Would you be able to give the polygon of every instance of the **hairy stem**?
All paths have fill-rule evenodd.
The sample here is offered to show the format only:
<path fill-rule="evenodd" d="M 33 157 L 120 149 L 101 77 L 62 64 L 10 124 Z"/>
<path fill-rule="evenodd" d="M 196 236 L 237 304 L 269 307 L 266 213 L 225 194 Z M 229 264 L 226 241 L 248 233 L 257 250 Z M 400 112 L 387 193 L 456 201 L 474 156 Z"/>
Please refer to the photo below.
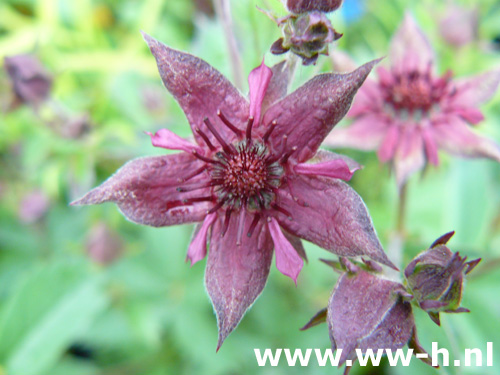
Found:
<path fill-rule="evenodd" d="M 220 19 L 222 23 L 227 46 L 229 51 L 232 70 L 233 80 L 236 87 L 242 90 L 243 82 L 243 71 L 241 58 L 237 46 L 237 44 L 233 29 L 232 17 L 231 16 L 230 0 L 213 0 L 214 6 L 218 19 Z"/>

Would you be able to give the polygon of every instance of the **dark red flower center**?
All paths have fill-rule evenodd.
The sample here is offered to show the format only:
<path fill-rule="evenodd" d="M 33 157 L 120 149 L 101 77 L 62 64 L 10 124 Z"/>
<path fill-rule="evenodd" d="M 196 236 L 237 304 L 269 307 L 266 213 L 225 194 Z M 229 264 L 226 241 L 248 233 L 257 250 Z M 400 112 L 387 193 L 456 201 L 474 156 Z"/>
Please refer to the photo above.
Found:
<path fill-rule="evenodd" d="M 247 205 L 254 209 L 268 208 L 274 197 L 273 190 L 280 186 L 280 178 L 283 173 L 283 169 L 280 164 L 271 157 L 266 146 L 255 141 L 249 141 L 245 140 L 232 146 L 230 153 L 219 152 L 215 155 L 220 164 L 215 164 L 212 169 L 211 173 L 212 181 L 219 184 L 214 189 L 217 195 L 217 200 L 225 205 L 229 207 L 236 208 Z"/>
<path fill-rule="evenodd" d="M 418 71 L 414 71 L 407 74 L 394 74 L 394 83 L 390 85 L 381 83 L 384 94 L 385 101 L 398 113 L 401 111 L 406 111 L 411 114 L 420 111 L 424 114 L 431 110 L 435 105 L 439 105 L 448 88 L 449 75 L 437 79 L 431 76 L 430 72 L 423 73 Z"/>
<path fill-rule="evenodd" d="M 265 210 L 277 211 L 292 219 L 290 214 L 276 203 L 276 197 L 278 190 L 285 180 L 284 173 L 289 157 L 298 148 L 294 147 L 284 153 L 273 153 L 269 148 L 268 139 L 276 125 L 275 121 L 270 123 L 266 133 L 260 139 L 252 139 L 253 117 L 249 118 L 245 132 L 241 131 L 228 121 L 222 113 L 218 110 L 217 115 L 226 126 L 238 136 L 239 141 L 232 144 L 226 143 L 209 119 L 205 117 L 204 124 L 221 146 L 216 148 L 207 135 L 199 128 L 195 130 L 213 153 L 209 156 L 202 155 L 194 150 L 193 155 L 206 163 L 183 180 L 184 184 L 177 189 L 181 193 L 209 187 L 212 188 L 212 195 L 190 198 L 180 201 L 170 202 L 168 209 L 182 205 L 188 205 L 196 202 L 209 201 L 215 204 L 207 213 L 213 213 L 221 209 L 225 210 L 225 222 L 222 235 L 227 229 L 232 212 L 244 210 L 255 213 L 254 219 L 247 234 L 251 236 L 254 229 L 261 218 Z M 210 177 L 210 181 L 201 185 L 190 186 L 188 180 L 208 171 Z M 286 149 L 286 137 L 285 135 L 283 149 Z"/>

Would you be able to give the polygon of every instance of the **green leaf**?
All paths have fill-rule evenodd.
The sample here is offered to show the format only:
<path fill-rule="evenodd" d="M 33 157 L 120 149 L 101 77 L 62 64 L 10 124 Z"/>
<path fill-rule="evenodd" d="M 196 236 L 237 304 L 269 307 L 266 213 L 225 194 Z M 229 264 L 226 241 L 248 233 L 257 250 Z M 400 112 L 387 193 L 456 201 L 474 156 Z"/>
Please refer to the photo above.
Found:
<path fill-rule="evenodd" d="M 12 375 L 33 375 L 41 373 L 56 362 L 73 340 L 83 333 L 107 304 L 107 299 L 101 288 L 102 278 L 98 277 L 91 277 L 81 263 L 72 263 L 62 262 L 41 268 L 30 274 L 13 294 L 4 306 L 0 319 L 0 361 L 5 362 L 8 373 Z"/>

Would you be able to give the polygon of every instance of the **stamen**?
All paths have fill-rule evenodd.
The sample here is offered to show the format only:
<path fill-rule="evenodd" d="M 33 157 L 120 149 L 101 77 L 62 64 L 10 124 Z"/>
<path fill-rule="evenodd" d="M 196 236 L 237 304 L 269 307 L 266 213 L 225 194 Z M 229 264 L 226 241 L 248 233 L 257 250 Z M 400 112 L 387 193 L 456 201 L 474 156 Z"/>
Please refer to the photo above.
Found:
<path fill-rule="evenodd" d="M 221 163 L 215 160 L 211 159 L 199 154 L 198 152 L 193 150 L 192 152 L 193 156 L 194 156 L 199 159 L 205 162 L 213 164 L 221 164 Z"/>
<path fill-rule="evenodd" d="M 258 213 L 256 213 L 250 226 L 249 230 L 247 234 L 248 237 L 251 237 L 261 217 L 262 216 Z"/>
<path fill-rule="evenodd" d="M 291 155 L 298 149 L 297 146 L 295 146 L 284 155 L 283 156 L 280 161 L 281 164 L 285 164 L 288 160 Z"/>
<path fill-rule="evenodd" d="M 247 143 L 251 140 L 251 136 L 252 128 L 254 121 L 254 117 L 250 116 L 248 119 L 246 130 L 246 135 Z"/>
<path fill-rule="evenodd" d="M 184 178 L 180 178 L 179 177 L 178 182 L 185 182 L 196 176 L 200 174 L 207 169 L 207 166 L 205 165 L 196 170 L 191 174 Z"/>
<path fill-rule="evenodd" d="M 262 139 L 264 143 L 267 143 L 268 139 L 272 132 L 275 128 L 277 124 L 276 120 L 273 120 L 270 125 L 268 129 L 264 135 Z"/>
<path fill-rule="evenodd" d="M 293 219 L 290 213 L 285 209 L 279 206 L 275 203 L 272 203 L 270 207 L 277 211 L 285 215 L 289 220 L 293 220 Z"/>
<path fill-rule="evenodd" d="M 196 185 L 196 184 L 189 186 L 178 187 L 176 190 L 179 192 L 189 192 L 205 188 L 221 185 L 224 182 L 221 180 L 212 180 L 211 182 L 205 183 L 201 185 Z"/>
<path fill-rule="evenodd" d="M 196 128 L 195 131 L 200 135 L 211 151 L 213 151 L 216 149 L 210 141 L 205 133 L 203 132 L 198 128 Z"/>
<path fill-rule="evenodd" d="M 242 135 L 242 132 L 231 123 L 223 114 L 220 110 L 217 110 L 217 115 L 226 126 L 238 136 L 238 137 Z"/>
<path fill-rule="evenodd" d="M 203 121 L 207 127 L 212 133 L 218 141 L 226 153 L 231 154 L 231 149 L 229 146 L 217 131 L 213 125 L 210 121 L 208 117 L 205 117 Z"/>
<path fill-rule="evenodd" d="M 224 199 L 222 200 L 221 200 L 213 207 L 209 210 L 208 209 L 207 214 L 210 214 L 215 212 L 219 209 L 225 204 L 226 200 Z"/>
<path fill-rule="evenodd" d="M 221 237 L 223 237 L 227 231 L 229 225 L 230 219 L 232 213 L 232 209 L 227 209 L 225 213 L 225 217 L 222 231 L 221 232 Z"/>

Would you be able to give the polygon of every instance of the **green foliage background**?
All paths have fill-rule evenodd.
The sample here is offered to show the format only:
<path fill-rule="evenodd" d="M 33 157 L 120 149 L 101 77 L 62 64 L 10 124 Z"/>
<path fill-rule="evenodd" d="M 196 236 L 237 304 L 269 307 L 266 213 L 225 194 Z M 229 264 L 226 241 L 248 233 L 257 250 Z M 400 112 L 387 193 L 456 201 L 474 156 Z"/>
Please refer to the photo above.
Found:
<path fill-rule="evenodd" d="M 301 273 L 297 287 L 273 267 L 266 290 L 216 355 L 216 320 L 203 285 L 204 261 L 191 268 L 183 261 L 192 230 L 189 226 L 158 229 L 137 226 L 124 220 L 113 205 L 80 208 L 68 207 L 68 203 L 112 174 L 122 163 L 135 157 L 164 153 L 152 147 L 144 132 L 166 127 L 185 137 L 190 133 L 180 108 L 162 88 L 154 61 L 138 31 L 143 30 L 169 45 L 198 55 L 231 77 L 230 61 L 220 22 L 197 11 L 194 3 L 186 0 L 74 0 L 3 0 L 0 4 L 0 58 L 33 51 L 54 77 L 53 101 L 69 115 L 87 113 L 92 121 L 89 133 L 76 139 L 63 137 L 44 123 L 45 112 L 37 114 L 26 106 L 0 115 L 0 375 L 83 375 L 246 374 L 340 373 L 338 369 L 311 367 L 258 367 L 252 348 L 328 348 L 330 344 L 325 324 L 301 333 L 298 329 L 318 310 L 326 305 L 337 276 L 317 259 L 331 255 L 307 243 L 310 262 Z M 429 168 L 423 178 L 415 176 L 409 184 L 408 233 L 404 256 L 405 263 L 445 232 L 457 230 L 449 248 L 472 258 L 483 257 L 483 262 L 469 277 L 463 303 L 473 313 L 442 316 L 442 328 L 436 326 L 420 311 L 415 312 L 422 345 L 430 350 L 432 340 L 449 349 L 452 359 L 463 359 L 464 348 L 485 348 L 487 340 L 495 343 L 494 368 L 441 368 L 443 374 L 497 374 L 500 367 L 500 166 L 485 160 L 461 160 L 442 155 L 443 162 L 439 169 Z M 444 2 L 427 0 L 411 3 L 411 10 L 436 46 L 440 72 L 450 68 L 459 76 L 477 73 L 500 65 L 500 53 L 489 44 L 500 32 L 500 6 L 496 1 L 461 2 L 466 5 L 478 4 L 481 17 L 478 42 L 457 50 L 445 44 L 438 34 L 437 22 L 444 13 Z M 399 0 L 375 1 L 362 1 L 365 12 L 348 22 L 341 12 L 332 16 L 335 27 L 344 34 L 337 47 L 350 53 L 360 63 L 387 54 L 388 43 L 410 1 Z M 256 10 L 255 5 L 284 14 L 279 1 L 233 0 L 232 12 L 245 75 L 260 62 L 265 53 L 268 65 L 279 60 L 266 51 L 280 35 L 278 28 L 264 15 Z M 345 151 L 364 165 L 351 184 L 366 201 L 383 244 L 388 245 L 394 227 L 397 193 L 387 167 L 379 165 L 374 154 Z M 110 266 L 99 265 L 87 255 L 86 243 L 91 227 L 104 222 L 123 241 L 124 251 Z M 19 205 L 26 193 L 38 188 L 50 198 L 48 213 L 35 223 L 25 224 L 19 219 Z M 477 130 L 500 142 L 500 94 L 484 108 L 486 119 Z M 410 367 L 354 368 L 352 374 L 432 374 L 438 372 L 414 359 Z M 298 67 L 295 86 L 317 72 L 331 70 L 330 59 L 321 56 L 317 67 Z M 0 73 L 2 104 L 8 103 L 10 86 L 4 72 Z M 145 96 L 156 102 L 154 110 L 149 109 Z M 77 349 L 87 352 L 89 358 L 75 355 Z"/>

